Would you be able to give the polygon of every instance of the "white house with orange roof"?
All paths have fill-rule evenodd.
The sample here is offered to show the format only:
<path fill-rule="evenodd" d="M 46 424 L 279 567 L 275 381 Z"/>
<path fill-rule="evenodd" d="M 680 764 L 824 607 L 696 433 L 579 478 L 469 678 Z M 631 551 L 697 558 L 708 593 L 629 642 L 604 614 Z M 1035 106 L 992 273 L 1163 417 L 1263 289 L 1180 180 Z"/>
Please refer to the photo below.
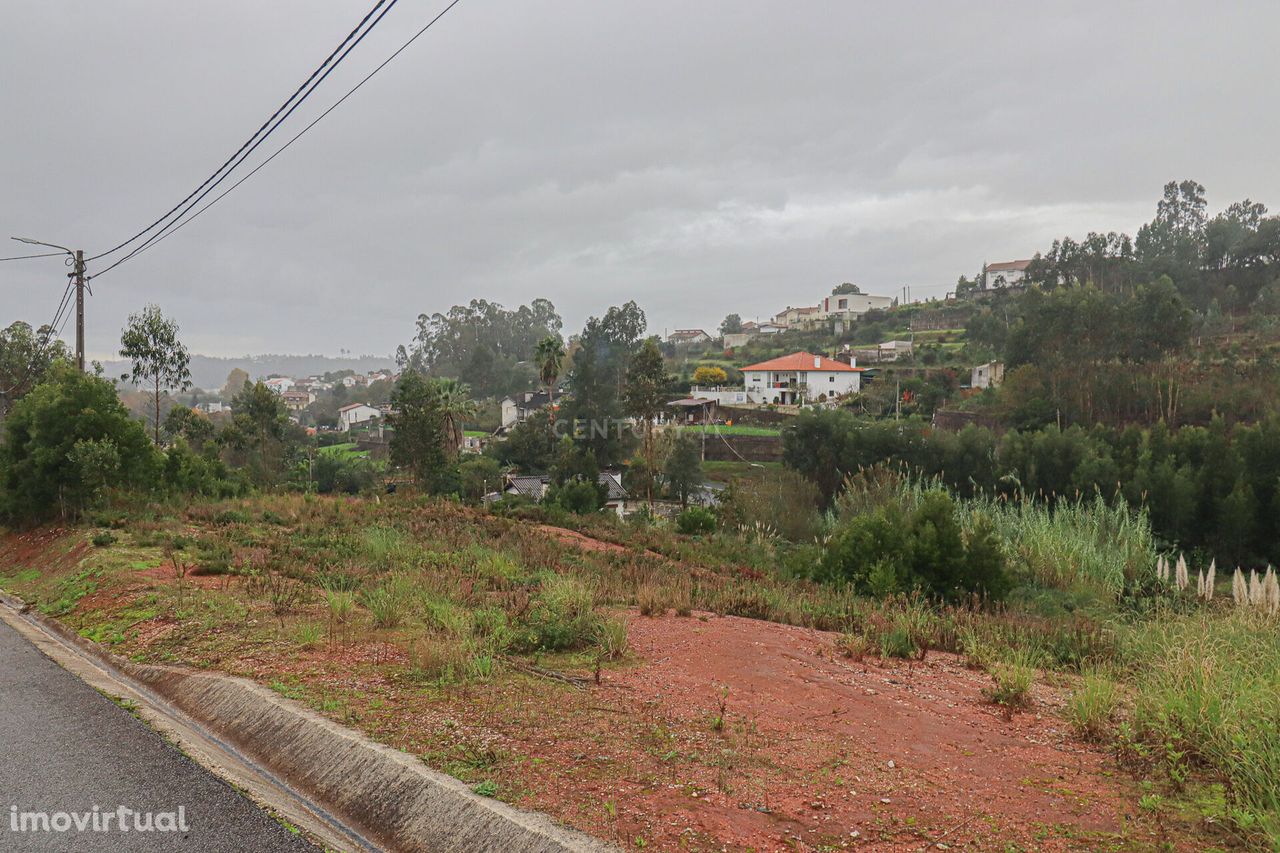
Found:
<path fill-rule="evenodd" d="M 741 368 L 746 392 L 750 402 L 765 404 L 800 405 L 840 397 L 860 391 L 862 368 L 830 358 L 806 352 L 799 352 Z"/>
<path fill-rule="evenodd" d="M 1009 288 L 1018 288 L 1026 285 L 1025 278 L 1027 269 L 1033 263 L 1030 258 L 1010 261 L 984 264 L 982 276 L 980 281 L 982 290 Z"/>

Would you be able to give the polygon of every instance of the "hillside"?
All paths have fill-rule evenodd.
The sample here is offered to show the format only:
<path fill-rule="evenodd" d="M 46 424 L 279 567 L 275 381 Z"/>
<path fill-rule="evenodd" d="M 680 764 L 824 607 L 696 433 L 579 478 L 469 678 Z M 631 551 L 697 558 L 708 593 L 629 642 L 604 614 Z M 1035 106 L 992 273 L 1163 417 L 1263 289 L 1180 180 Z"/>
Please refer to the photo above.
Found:
<path fill-rule="evenodd" d="M 190 361 L 191 382 L 197 388 L 216 391 L 222 388 L 231 370 L 240 369 L 246 371 L 253 381 L 273 375 L 301 377 L 345 370 L 363 373 L 378 369 L 395 369 L 395 359 L 389 356 L 334 357 L 319 355 L 293 355 L 271 354 L 237 357 L 218 357 L 193 354 Z M 129 370 L 129 362 L 121 360 L 102 361 L 105 374 L 110 377 L 121 376 Z"/>

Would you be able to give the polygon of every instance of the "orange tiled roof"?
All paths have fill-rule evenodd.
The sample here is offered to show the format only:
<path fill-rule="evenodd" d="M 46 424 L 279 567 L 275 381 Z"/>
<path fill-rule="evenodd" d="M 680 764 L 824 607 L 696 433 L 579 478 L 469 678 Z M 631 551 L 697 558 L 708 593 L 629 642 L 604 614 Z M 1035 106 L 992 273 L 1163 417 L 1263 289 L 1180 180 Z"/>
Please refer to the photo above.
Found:
<path fill-rule="evenodd" d="M 789 355 L 741 368 L 742 371 L 788 371 L 861 372 L 865 368 L 853 367 L 843 362 L 805 352 L 798 352 Z"/>

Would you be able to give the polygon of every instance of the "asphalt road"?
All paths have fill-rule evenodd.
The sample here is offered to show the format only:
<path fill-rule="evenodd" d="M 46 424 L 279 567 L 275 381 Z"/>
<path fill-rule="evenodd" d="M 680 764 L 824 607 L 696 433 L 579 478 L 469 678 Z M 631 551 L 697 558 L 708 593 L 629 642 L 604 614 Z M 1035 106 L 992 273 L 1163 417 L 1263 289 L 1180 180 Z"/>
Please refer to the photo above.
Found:
<path fill-rule="evenodd" d="M 227 784 L 190 760 L 142 722 L 41 654 L 5 623 L 0 621 L 0 851 L 312 851 L 316 849 L 286 829 Z M 128 833 L 118 830 L 121 806 L 136 812 L 151 813 L 152 832 L 139 832 L 135 815 L 124 813 Z M 51 829 L 44 831 L 39 818 L 27 818 L 27 831 L 14 831 L 21 812 L 45 812 Z M 182 806 L 186 831 L 162 832 L 157 829 L 175 820 Z M 73 822 L 65 832 L 54 831 L 57 823 Z M 83 831 L 75 827 L 76 816 L 86 822 Z M 105 812 L 116 812 L 108 822 Z"/>

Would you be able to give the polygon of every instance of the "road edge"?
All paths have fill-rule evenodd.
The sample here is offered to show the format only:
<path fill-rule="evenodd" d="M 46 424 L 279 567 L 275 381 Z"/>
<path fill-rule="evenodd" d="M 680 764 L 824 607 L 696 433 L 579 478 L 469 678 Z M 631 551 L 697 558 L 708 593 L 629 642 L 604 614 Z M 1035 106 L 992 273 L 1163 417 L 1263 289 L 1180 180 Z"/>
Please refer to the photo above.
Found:
<path fill-rule="evenodd" d="M 97 690 L 129 701 L 139 716 L 198 763 L 248 795 L 254 802 L 290 822 L 323 848 L 338 850 L 453 851 L 468 853 L 499 849 L 583 853 L 617 850 L 609 844 L 558 824 L 545 815 L 520 809 L 476 794 L 460 781 L 426 767 L 416 757 L 375 742 L 249 680 L 206 671 L 136 663 L 120 658 L 9 594 L 0 591 L 0 618 L 50 659 Z"/>

